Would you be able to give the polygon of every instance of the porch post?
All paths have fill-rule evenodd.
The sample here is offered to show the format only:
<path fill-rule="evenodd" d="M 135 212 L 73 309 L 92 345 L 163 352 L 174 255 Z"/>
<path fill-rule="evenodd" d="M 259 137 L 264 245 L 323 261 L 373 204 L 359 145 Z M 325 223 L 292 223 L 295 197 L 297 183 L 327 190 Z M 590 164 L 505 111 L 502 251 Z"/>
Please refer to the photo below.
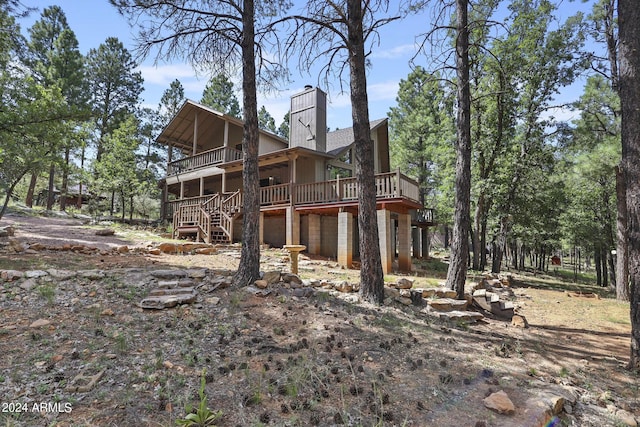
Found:
<path fill-rule="evenodd" d="M 199 182 L 200 189 L 199 194 L 200 197 L 204 196 L 204 177 L 200 177 Z"/>
<path fill-rule="evenodd" d="M 224 130 L 223 145 L 224 147 L 228 147 L 229 125 L 229 121 L 227 120 L 225 120 L 224 125 Z M 227 160 L 226 158 L 225 161 Z"/>
<path fill-rule="evenodd" d="M 412 238 L 413 258 L 422 258 L 422 238 L 421 229 L 418 227 L 413 227 L 411 233 Z"/>
<path fill-rule="evenodd" d="M 397 233 L 398 237 L 398 266 L 400 271 L 411 272 L 412 267 L 411 252 L 411 216 L 408 214 L 398 214 L 398 229 Z"/>
<path fill-rule="evenodd" d="M 338 249 L 337 260 L 339 265 L 348 268 L 352 267 L 353 249 L 353 214 L 349 212 L 338 212 Z"/>
<path fill-rule="evenodd" d="M 184 181 L 181 181 L 180 184 L 180 199 L 184 199 Z"/>
<path fill-rule="evenodd" d="M 259 244 L 262 245 L 264 244 L 264 212 L 260 212 L 259 219 Z"/>
<path fill-rule="evenodd" d="M 421 229 L 422 241 L 422 258 L 427 259 L 429 258 L 430 243 L 429 241 L 428 228 L 423 228 Z"/>
<path fill-rule="evenodd" d="M 286 245 L 300 245 L 300 215 L 293 206 L 288 206 L 286 209 Z"/>
<path fill-rule="evenodd" d="M 321 219 L 320 215 L 314 214 L 310 214 L 308 217 L 308 236 L 308 252 L 311 254 L 316 254 L 316 255 L 321 253 Z M 340 242 L 340 234 L 338 238 Z"/>
<path fill-rule="evenodd" d="M 383 273 L 387 274 L 392 271 L 392 263 L 393 259 L 392 256 L 391 233 L 391 225 L 390 210 L 382 209 L 377 211 L 377 218 L 379 238 L 379 242 L 383 272 Z"/>
<path fill-rule="evenodd" d="M 198 113 L 196 110 L 194 120 L 194 129 L 192 151 L 192 155 L 196 154 L 197 143 L 198 125 Z"/>

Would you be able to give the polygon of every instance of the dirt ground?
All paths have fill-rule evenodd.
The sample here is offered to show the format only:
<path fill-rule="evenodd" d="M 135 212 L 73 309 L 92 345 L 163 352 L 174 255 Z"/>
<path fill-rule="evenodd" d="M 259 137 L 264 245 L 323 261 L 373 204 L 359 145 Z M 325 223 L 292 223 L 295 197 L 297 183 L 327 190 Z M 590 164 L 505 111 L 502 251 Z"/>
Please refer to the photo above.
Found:
<path fill-rule="evenodd" d="M 148 248 L 160 240 L 152 230 L 130 230 L 107 224 L 89 227 L 77 219 L 11 216 L 1 219 L 0 227 L 11 225 L 15 230 L 14 240 L 26 245 L 37 243 L 53 247 L 71 243 L 92 246 L 104 251 L 91 255 L 51 250 L 17 254 L 3 248 L 0 253 L 0 270 L 100 270 L 99 278 L 76 275 L 67 280 L 39 281 L 33 287 L 20 286 L 24 281 L 0 281 L 0 421 L 2 425 L 107 426 L 169 426 L 185 415 L 185 404 L 197 404 L 201 376 L 210 409 L 223 411 L 217 426 L 397 425 L 402 426 L 524 426 L 551 425 L 600 426 L 634 425 L 628 419 L 640 419 L 639 376 L 625 369 L 629 351 L 629 306 L 611 299 L 578 297 L 565 290 L 600 291 L 591 287 L 565 284 L 550 276 L 518 275 L 514 290 L 518 311 L 528 319 L 529 328 L 514 327 L 508 322 L 487 317 L 475 324 L 448 323 L 426 315 L 421 310 L 396 304 L 377 307 L 321 290 L 300 298 L 283 285 L 274 286 L 267 297 L 223 287 L 202 286 L 196 304 L 149 312 L 135 305 L 158 282 L 147 279 L 155 270 L 206 270 L 209 277 L 229 275 L 238 265 L 239 251 L 229 247 L 215 255 L 153 255 L 138 253 L 117 254 L 108 250 L 122 246 Z M 573 391 L 578 398 L 549 425 L 531 418 L 531 399 L 559 386 Z M 358 281 L 358 270 L 340 270 L 332 260 L 304 257 L 302 279 Z M 484 407 L 483 398 L 504 389 L 516 407 L 514 415 L 502 415 Z M 88 375 L 104 372 L 93 389 L 85 392 L 69 391 L 67 386 L 79 372 Z M 283 252 L 272 248 L 261 253 L 264 271 L 288 268 Z M 57 410 L 34 411 L 33 404 L 59 402 Z M 114 227 L 115 236 L 95 236 L 96 229 Z M 417 271 L 414 277 L 417 287 L 429 271 Z M 30 326 L 40 318 L 48 325 L 38 329 Z"/>

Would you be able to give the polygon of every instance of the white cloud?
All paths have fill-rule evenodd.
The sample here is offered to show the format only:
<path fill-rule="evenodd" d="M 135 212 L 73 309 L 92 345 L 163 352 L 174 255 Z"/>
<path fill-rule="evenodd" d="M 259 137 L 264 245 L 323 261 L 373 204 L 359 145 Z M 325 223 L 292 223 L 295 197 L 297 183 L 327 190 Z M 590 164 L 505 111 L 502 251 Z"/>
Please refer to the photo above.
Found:
<path fill-rule="evenodd" d="M 146 84 L 154 84 L 166 86 L 168 87 L 171 82 L 177 78 L 182 81 L 182 79 L 196 79 L 196 74 L 191 66 L 187 64 L 173 64 L 171 65 L 161 65 L 157 66 L 151 65 L 142 65 L 137 68 L 141 72 Z"/>
<path fill-rule="evenodd" d="M 389 80 L 381 82 L 377 83 L 374 83 L 368 86 L 368 94 L 370 102 L 391 100 L 394 101 L 397 95 L 399 87 L 399 81 L 395 80 Z"/>
<path fill-rule="evenodd" d="M 417 52 L 418 46 L 414 43 L 412 44 L 405 44 L 396 46 L 389 49 L 383 50 L 373 50 L 370 56 L 371 58 L 390 59 L 396 59 L 402 57 L 413 55 Z"/>

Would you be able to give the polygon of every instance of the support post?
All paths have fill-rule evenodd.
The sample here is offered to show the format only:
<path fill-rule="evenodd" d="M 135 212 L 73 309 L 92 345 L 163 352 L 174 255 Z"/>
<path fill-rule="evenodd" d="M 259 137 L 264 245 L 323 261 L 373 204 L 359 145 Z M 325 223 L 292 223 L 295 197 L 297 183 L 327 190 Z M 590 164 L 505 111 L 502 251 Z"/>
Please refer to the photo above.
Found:
<path fill-rule="evenodd" d="M 397 231 L 398 243 L 398 267 L 400 271 L 407 272 L 411 272 L 412 268 L 411 251 L 411 216 L 408 214 L 398 214 L 398 227 Z"/>
<path fill-rule="evenodd" d="M 346 212 L 340 212 L 338 215 L 338 264 L 347 268 L 352 267 L 353 249 L 353 217 L 352 213 Z"/>
<path fill-rule="evenodd" d="M 377 211 L 377 218 L 379 238 L 379 242 L 383 272 L 383 273 L 387 274 L 392 271 L 392 264 L 393 260 L 392 256 L 391 233 L 391 225 L 390 210 L 382 209 Z"/>
<path fill-rule="evenodd" d="M 286 245 L 299 245 L 300 241 L 300 215 L 293 206 L 286 207 Z"/>
<path fill-rule="evenodd" d="M 264 212 L 260 212 L 259 219 L 259 244 L 262 245 L 264 244 Z"/>
<path fill-rule="evenodd" d="M 308 235 L 309 242 L 308 253 L 318 255 L 321 253 L 321 216 L 316 214 L 310 214 L 308 217 Z"/>
<path fill-rule="evenodd" d="M 422 238 L 421 229 L 418 227 L 413 227 L 411 233 L 412 241 L 413 257 L 418 259 L 422 258 Z"/>

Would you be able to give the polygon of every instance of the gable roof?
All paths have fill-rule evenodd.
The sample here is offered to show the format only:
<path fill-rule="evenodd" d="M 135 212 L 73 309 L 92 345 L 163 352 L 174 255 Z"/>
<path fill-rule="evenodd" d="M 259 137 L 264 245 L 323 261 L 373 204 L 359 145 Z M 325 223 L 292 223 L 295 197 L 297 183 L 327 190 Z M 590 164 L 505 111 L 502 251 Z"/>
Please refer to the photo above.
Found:
<path fill-rule="evenodd" d="M 239 129 L 243 128 L 243 120 L 217 111 L 209 107 L 191 100 L 187 99 L 176 114 L 162 131 L 156 139 L 158 143 L 166 145 L 172 144 L 174 147 L 186 150 L 191 150 L 194 131 L 194 119 L 196 112 L 203 112 L 204 116 L 198 121 L 198 134 L 197 139 L 202 141 L 210 139 L 216 134 L 222 134 L 225 120 Z M 287 146 L 287 141 L 278 135 L 259 128 L 259 133 L 267 136 L 271 139 L 282 143 L 283 147 Z"/>
<path fill-rule="evenodd" d="M 353 128 L 351 127 L 330 132 L 327 133 L 326 142 L 326 149 L 327 153 L 336 156 L 346 149 L 348 147 L 354 143 L 354 139 Z M 388 118 L 386 118 L 370 121 L 370 129 L 373 131 L 383 124 L 387 122 Z"/>

